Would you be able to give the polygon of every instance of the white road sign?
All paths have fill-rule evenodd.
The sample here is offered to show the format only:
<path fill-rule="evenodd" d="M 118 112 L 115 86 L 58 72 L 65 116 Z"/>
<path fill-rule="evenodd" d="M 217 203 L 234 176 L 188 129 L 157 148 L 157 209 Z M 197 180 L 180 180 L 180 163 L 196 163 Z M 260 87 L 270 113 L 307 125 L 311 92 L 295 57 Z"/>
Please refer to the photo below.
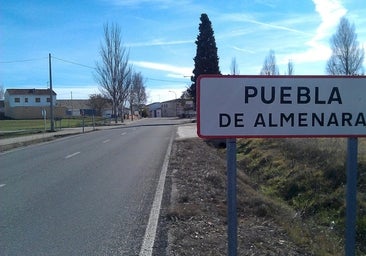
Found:
<path fill-rule="evenodd" d="M 198 77 L 197 98 L 198 124 L 198 135 L 203 138 L 227 138 L 250 137 L 357 137 L 366 137 L 366 76 L 360 76 L 238 76 L 202 76 Z"/>

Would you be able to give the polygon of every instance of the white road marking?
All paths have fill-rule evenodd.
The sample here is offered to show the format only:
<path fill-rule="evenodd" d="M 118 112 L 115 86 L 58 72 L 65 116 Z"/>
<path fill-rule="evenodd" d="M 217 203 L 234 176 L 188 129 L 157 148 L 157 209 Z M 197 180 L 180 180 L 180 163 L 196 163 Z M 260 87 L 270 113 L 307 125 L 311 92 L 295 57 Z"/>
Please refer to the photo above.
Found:
<path fill-rule="evenodd" d="M 65 159 L 68 159 L 73 157 L 81 153 L 82 152 L 76 152 L 72 154 L 66 156 Z"/>
<path fill-rule="evenodd" d="M 110 139 L 106 139 L 108 140 L 104 140 L 103 143 L 106 143 L 110 141 Z"/>
<path fill-rule="evenodd" d="M 127 134 L 127 132 L 124 132 L 120 135 L 123 136 Z"/>
<path fill-rule="evenodd" d="M 143 243 L 140 250 L 139 256 L 151 256 L 153 251 L 154 242 L 155 242 L 156 233 L 159 217 L 161 205 L 163 194 L 164 187 L 168 166 L 173 141 L 174 137 L 172 133 L 164 160 L 157 187 L 154 198 L 153 204 L 151 209 L 149 218 L 144 237 Z"/>
<path fill-rule="evenodd" d="M 6 186 L 6 184 L 0 184 L 0 188 Z"/>

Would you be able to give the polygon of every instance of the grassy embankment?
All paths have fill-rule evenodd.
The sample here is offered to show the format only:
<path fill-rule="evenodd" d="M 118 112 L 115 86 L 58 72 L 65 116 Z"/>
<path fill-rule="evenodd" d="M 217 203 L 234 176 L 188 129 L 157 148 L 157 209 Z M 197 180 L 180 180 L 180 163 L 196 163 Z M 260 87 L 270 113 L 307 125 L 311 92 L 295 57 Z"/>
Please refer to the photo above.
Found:
<path fill-rule="evenodd" d="M 270 205 L 266 213 L 281 223 L 293 239 L 304 246 L 313 248 L 317 255 L 333 255 L 344 247 L 345 222 L 346 162 L 346 139 L 324 138 L 320 139 L 238 139 L 238 167 L 243 170 L 257 184 L 260 191 L 285 207 L 290 206 L 296 213 L 291 219 Z M 366 174 L 366 139 L 359 139 L 358 191 L 357 232 L 357 247 L 358 255 L 366 255 Z"/>

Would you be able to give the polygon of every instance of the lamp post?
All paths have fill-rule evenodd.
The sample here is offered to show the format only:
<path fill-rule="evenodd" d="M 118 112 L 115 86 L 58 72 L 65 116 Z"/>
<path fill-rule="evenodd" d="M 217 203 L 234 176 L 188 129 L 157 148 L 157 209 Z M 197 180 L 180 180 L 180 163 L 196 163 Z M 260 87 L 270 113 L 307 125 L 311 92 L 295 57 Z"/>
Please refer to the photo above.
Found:
<path fill-rule="evenodd" d="M 176 92 L 169 90 L 169 92 L 174 93 L 175 97 L 175 116 L 177 117 L 178 116 L 177 113 L 177 96 Z"/>

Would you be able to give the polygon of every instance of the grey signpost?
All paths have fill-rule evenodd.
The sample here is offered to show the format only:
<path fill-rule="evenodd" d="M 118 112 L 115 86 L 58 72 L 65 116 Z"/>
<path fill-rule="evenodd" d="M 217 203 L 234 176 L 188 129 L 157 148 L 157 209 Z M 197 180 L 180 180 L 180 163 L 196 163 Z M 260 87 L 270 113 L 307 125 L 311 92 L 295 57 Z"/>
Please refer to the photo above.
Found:
<path fill-rule="evenodd" d="M 360 76 L 229 76 L 206 75 L 198 77 L 197 100 L 197 133 L 202 138 L 227 138 L 227 157 L 228 247 L 228 255 L 232 256 L 237 255 L 237 220 L 236 185 L 236 138 L 317 137 L 347 137 L 347 180 L 346 203 L 346 240 L 345 251 L 347 256 L 355 255 L 355 244 L 357 203 L 356 199 L 357 189 L 357 137 L 366 137 L 366 76 Z"/>
<path fill-rule="evenodd" d="M 357 208 L 357 152 L 358 144 L 357 137 L 353 137 L 348 139 L 347 144 L 347 173 L 346 196 L 346 235 L 345 254 L 348 256 L 355 255 L 356 232 Z"/>
<path fill-rule="evenodd" d="M 230 138 L 232 139 L 227 139 L 227 194 L 228 224 L 228 255 L 237 255 L 237 209 L 236 176 L 236 139 Z"/>

